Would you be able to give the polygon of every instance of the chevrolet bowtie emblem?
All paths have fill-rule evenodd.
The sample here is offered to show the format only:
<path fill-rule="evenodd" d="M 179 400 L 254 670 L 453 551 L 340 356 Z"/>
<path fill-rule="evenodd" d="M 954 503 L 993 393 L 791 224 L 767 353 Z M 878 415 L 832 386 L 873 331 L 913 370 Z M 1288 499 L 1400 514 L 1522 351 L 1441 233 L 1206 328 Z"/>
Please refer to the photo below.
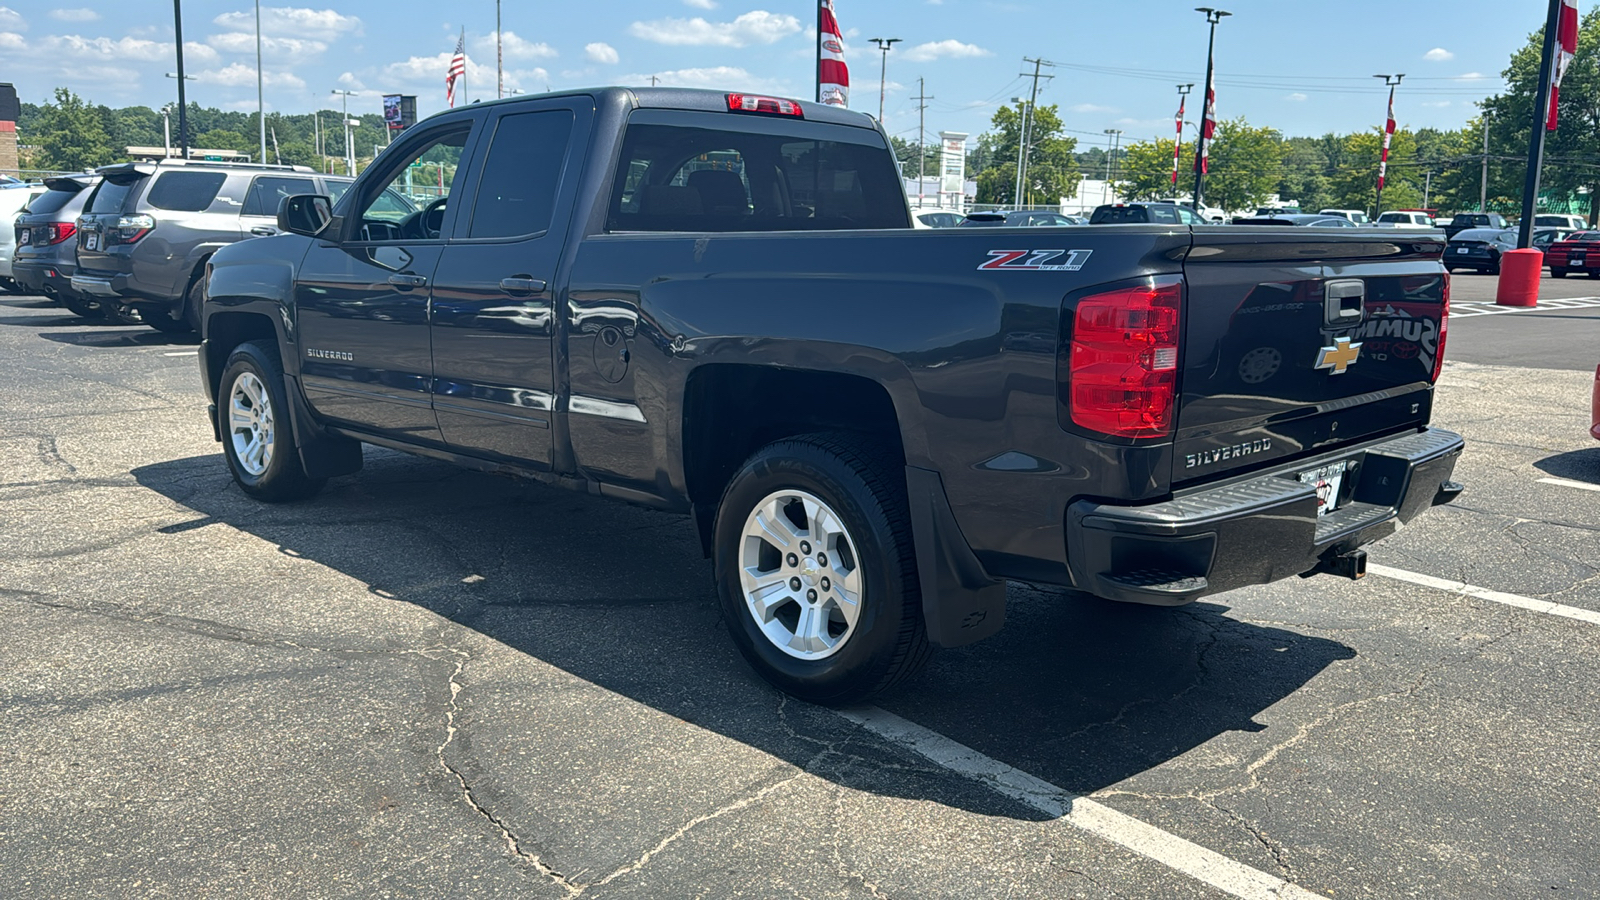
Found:
<path fill-rule="evenodd" d="M 1331 375 L 1344 374 L 1349 366 L 1354 364 L 1360 355 L 1361 343 L 1352 343 L 1349 338 L 1341 337 L 1334 340 L 1334 345 L 1321 348 L 1315 369 L 1331 369 Z"/>

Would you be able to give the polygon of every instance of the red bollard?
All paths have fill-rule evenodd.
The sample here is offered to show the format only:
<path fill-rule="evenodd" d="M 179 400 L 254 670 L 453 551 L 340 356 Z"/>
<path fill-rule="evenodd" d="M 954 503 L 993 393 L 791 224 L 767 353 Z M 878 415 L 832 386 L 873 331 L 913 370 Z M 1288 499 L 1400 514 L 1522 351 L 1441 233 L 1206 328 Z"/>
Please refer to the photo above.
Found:
<path fill-rule="evenodd" d="M 1495 301 L 1497 305 L 1519 307 L 1536 307 L 1543 270 L 1543 252 L 1532 248 L 1509 250 L 1501 256 L 1499 281 Z"/>

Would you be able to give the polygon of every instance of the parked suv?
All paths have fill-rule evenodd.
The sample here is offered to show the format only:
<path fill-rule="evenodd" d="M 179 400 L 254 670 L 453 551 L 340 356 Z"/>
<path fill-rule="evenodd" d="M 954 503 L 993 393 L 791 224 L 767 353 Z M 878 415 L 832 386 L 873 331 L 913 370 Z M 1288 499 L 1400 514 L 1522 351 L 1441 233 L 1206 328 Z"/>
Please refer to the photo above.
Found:
<path fill-rule="evenodd" d="M 70 280 L 75 267 L 76 221 L 93 189 L 101 179 L 97 175 L 77 174 L 44 179 L 45 193 L 32 201 L 15 222 L 15 251 L 13 259 L 13 274 L 20 288 L 27 293 L 42 294 L 56 300 L 76 314 L 87 317 L 97 316 L 100 312 L 98 305 L 83 298 L 71 288 Z"/>
<path fill-rule="evenodd" d="M 72 290 L 102 305 L 136 310 L 145 323 L 163 332 L 191 331 L 197 324 L 204 266 L 213 251 L 247 237 L 277 235 L 276 216 L 282 198 L 299 194 L 333 193 L 328 178 L 307 167 L 165 159 L 155 163 L 125 163 L 98 168 L 101 178 L 77 223 L 76 270 L 69 279 Z"/>
<path fill-rule="evenodd" d="M 1132 204 L 1110 204 L 1097 207 L 1090 218 L 1090 225 L 1115 224 L 1175 224 L 1194 225 L 1209 224 L 1187 206 L 1164 203 L 1136 203 Z"/>
<path fill-rule="evenodd" d="M 1482 228 L 1500 230 L 1511 226 L 1501 214 L 1478 212 L 1476 213 L 1458 213 L 1452 217 L 1448 225 L 1443 226 L 1448 239 L 1454 239 L 1460 232 L 1470 229 Z"/>

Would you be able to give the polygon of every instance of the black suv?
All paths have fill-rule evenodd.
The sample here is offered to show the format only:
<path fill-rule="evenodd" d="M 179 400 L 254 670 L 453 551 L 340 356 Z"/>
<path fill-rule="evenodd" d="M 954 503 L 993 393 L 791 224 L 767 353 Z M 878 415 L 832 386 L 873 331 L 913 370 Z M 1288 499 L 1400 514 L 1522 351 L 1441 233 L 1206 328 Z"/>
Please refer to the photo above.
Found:
<path fill-rule="evenodd" d="M 1090 225 L 1117 224 L 1168 224 L 1201 225 L 1209 224 L 1188 206 L 1168 203 L 1134 203 L 1130 204 L 1110 204 L 1097 207 L 1090 218 Z"/>
<path fill-rule="evenodd" d="M 277 235 L 276 216 L 282 198 L 298 194 L 335 193 L 330 177 L 319 175 L 308 167 L 173 160 L 152 163 L 126 163 L 102 167 L 96 172 L 102 178 L 77 221 L 76 268 L 69 283 L 73 291 L 113 314 L 130 309 L 158 331 L 179 332 L 192 330 L 197 324 L 205 261 L 219 248 L 249 237 Z"/>
<path fill-rule="evenodd" d="M 1452 218 L 1449 224 L 1443 227 L 1448 239 L 1454 239 L 1456 235 L 1465 230 L 1482 228 L 1500 230 L 1511 227 L 1502 215 L 1491 213 L 1459 213 Z"/>

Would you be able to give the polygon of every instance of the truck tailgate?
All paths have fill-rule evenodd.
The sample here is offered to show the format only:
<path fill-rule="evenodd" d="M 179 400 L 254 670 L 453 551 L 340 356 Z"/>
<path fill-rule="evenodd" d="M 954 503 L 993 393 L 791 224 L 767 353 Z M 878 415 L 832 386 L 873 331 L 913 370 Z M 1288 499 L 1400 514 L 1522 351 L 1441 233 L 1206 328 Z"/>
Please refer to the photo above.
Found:
<path fill-rule="evenodd" d="M 1447 307 L 1448 278 L 1438 259 L 1444 247 L 1440 235 L 1374 235 L 1333 229 L 1230 227 L 1195 229 L 1195 242 L 1185 264 L 1184 346 L 1172 481 L 1175 485 L 1253 468 L 1425 424 L 1431 412 L 1432 385 Z"/>

